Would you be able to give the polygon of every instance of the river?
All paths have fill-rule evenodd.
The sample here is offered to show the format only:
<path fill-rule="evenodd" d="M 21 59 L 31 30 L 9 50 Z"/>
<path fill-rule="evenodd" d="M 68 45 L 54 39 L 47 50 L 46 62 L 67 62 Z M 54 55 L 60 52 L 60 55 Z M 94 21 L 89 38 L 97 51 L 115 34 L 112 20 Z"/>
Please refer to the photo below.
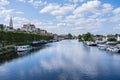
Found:
<path fill-rule="evenodd" d="M 3 55 L 0 55 L 0 80 L 120 80 L 120 54 L 112 53 L 105 51 L 100 50 L 96 47 L 92 47 L 84 45 L 82 42 L 78 42 L 78 40 L 63 40 L 63 41 L 51 43 L 49 43 L 41 47 L 40 49 L 29 52 L 23 53 L 11 53 Z"/>

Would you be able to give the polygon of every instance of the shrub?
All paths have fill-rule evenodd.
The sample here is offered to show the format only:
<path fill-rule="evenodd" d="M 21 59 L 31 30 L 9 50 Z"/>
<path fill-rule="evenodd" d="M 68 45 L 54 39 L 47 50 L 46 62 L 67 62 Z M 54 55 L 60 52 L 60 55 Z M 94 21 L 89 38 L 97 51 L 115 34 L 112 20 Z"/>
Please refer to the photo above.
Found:
<path fill-rule="evenodd" d="M 0 51 L 6 51 L 8 49 L 4 47 L 0 49 L 2 50 Z"/>
<path fill-rule="evenodd" d="M 12 45 L 7 45 L 6 48 L 9 49 L 14 49 L 14 46 Z"/>

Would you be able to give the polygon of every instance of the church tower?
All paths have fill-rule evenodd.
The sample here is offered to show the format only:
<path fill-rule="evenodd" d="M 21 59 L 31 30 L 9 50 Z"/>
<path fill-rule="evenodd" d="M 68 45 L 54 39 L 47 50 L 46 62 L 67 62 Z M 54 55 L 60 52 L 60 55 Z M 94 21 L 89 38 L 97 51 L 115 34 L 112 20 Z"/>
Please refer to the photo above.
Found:
<path fill-rule="evenodd" d="M 10 18 L 9 27 L 13 29 L 13 24 L 12 17 Z"/>

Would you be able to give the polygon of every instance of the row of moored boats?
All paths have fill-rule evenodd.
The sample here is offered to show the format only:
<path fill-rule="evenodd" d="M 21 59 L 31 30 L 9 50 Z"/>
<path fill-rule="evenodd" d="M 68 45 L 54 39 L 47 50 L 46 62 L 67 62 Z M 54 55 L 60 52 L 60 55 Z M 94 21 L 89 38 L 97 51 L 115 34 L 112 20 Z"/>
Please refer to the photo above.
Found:
<path fill-rule="evenodd" d="M 93 42 L 91 41 L 85 41 L 84 43 L 89 46 L 97 46 L 100 50 L 104 50 L 116 53 L 119 53 L 120 51 L 120 45 L 118 44 L 116 43 L 118 42 L 114 42 L 100 41 Z"/>
<path fill-rule="evenodd" d="M 16 46 L 16 51 L 19 52 L 32 50 L 33 48 L 37 48 L 47 43 L 54 42 L 58 42 L 60 40 L 52 40 L 48 41 L 43 40 L 39 41 L 35 41 L 33 42 L 29 45 Z"/>

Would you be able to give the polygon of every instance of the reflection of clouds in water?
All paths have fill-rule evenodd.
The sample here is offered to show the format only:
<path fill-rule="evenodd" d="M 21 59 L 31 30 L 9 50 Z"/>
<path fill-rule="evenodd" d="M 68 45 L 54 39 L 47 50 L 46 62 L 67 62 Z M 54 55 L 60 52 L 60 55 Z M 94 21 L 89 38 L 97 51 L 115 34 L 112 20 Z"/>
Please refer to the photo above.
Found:
<path fill-rule="evenodd" d="M 75 72 L 75 74 L 73 70 L 73 72 L 69 73 L 71 72 L 65 72 L 61 73 L 58 77 L 59 79 L 57 80 L 82 80 L 80 78 L 81 76 Z"/>
<path fill-rule="evenodd" d="M 4 67 L 0 66 L 0 76 L 2 74 L 6 74 L 8 70 L 7 67 Z"/>
<path fill-rule="evenodd" d="M 87 74 L 91 76 L 97 75 L 97 71 L 95 67 L 97 66 L 91 66 L 95 63 L 91 64 L 89 63 L 89 59 L 87 59 L 88 54 L 83 50 L 80 49 L 83 49 L 82 46 L 75 45 L 75 47 L 73 47 L 69 44 L 65 45 L 61 44 L 58 44 L 52 48 L 47 49 L 50 51 L 48 54 L 52 54 L 53 53 L 52 51 L 56 52 L 55 57 L 51 57 L 49 60 L 45 60 L 45 59 L 40 61 L 40 63 L 45 70 L 52 71 L 56 71 L 60 69 L 67 71 L 71 74 L 72 78 L 77 78 L 74 80 L 78 80 L 79 78 L 77 77 L 81 76 L 77 73 L 78 71 L 84 74 Z M 70 74 L 66 73 L 67 74 L 63 73 L 59 76 L 62 76 L 59 78 L 63 78 L 60 80 L 66 80 L 66 77 Z"/>
<path fill-rule="evenodd" d="M 39 68 L 41 67 L 35 66 L 30 69 L 32 70 L 29 70 L 29 74 L 30 76 L 34 76 L 35 74 L 39 74 L 39 76 L 42 72 L 42 69 Z"/>

